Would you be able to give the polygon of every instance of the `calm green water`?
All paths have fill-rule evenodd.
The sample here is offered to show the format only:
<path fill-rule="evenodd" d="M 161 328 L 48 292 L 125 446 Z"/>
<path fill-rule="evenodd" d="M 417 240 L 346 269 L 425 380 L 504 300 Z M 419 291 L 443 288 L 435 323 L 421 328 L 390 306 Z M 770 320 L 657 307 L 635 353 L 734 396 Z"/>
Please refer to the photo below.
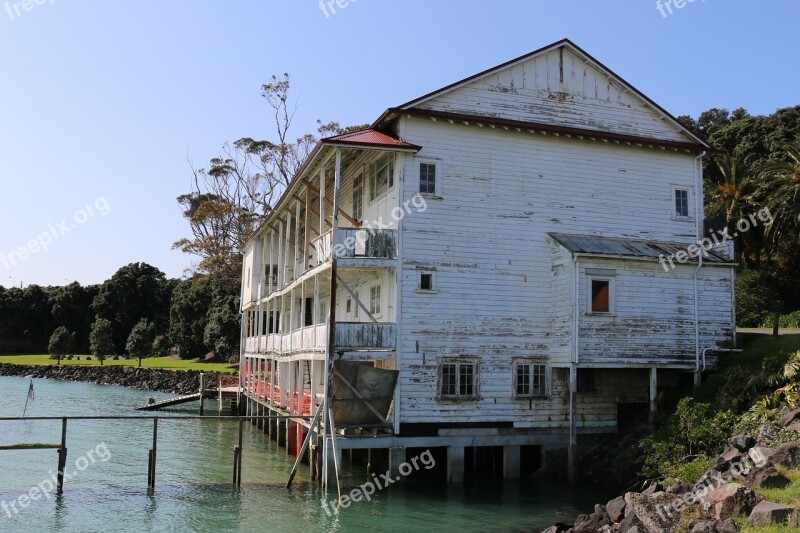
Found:
<path fill-rule="evenodd" d="M 57 501 L 53 495 L 29 502 L 23 509 L 18 498 L 40 484 L 45 490 L 58 463 L 55 450 L 0 451 L 0 532 L 30 532 L 73 531 L 88 532 L 145 531 L 183 532 L 196 531 L 305 531 L 400 531 L 433 532 L 534 531 L 560 520 L 570 520 L 603 498 L 589 489 L 572 489 L 549 482 L 527 482 L 504 487 L 491 485 L 449 488 L 408 477 L 408 483 L 378 492 L 370 502 L 360 502 L 329 516 L 322 507 L 323 493 L 309 480 L 308 471 L 302 467 L 291 490 L 284 488 L 293 460 L 256 428 L 245 425 L 243 486 L 238 491 L 231 487 L 232 447 L 236 437 L 236 423 L 215 420 L 187 421 L 159 420 L 158 463 L 155 495 L 146 495 L 147 452 L 152 436 L 150 421 L 69 421 L 67 474 L 75 474 L 65 482 L 64 496 Z M 80 383 L 34 380 L 35 400 L 28 408 L 28 416 L 77 415 L 132 415 L 132 406 L 146 403 L 147 396 L 166 397 L 170 395 Z M 60 421 L 0 421 L 0 444 L 60 441 Z M 22 416 L 29 379 L 0 377 L 0 416 Z M 354 488 L 366 480 L 361 466 L 353 466 L 343 482 Z M 162 414 L 196 414 L 196 404 Z M 205 412 L 216 412 L 212 401 Z M 16 513 L 9 503 L 16 503 Z"/>

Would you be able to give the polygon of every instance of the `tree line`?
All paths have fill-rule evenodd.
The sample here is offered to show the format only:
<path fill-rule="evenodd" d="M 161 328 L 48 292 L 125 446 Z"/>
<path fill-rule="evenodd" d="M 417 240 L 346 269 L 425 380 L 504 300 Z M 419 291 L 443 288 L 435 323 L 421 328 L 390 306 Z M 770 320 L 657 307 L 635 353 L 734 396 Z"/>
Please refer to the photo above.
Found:
<path fill-rule="evenodd" d="M 92 353 L 100 359 L 112 355 L 143 357 L 173 353 L 183 358 L 199 358 L 211 354 L 221 360 L 237 360 L 239 347 L 239 286 L 206 276 L 194 276 L 185 280 L 168 279 L 163 272 L 145 263 L 132 263 L 121 268 L 108 280 L 101 284 L 83 286 L 76 282 L 61 287 L 46 287 L 31 285 L 24 288 L 0 288 L 0 353 L 52 353 L 59 355 Z"/>

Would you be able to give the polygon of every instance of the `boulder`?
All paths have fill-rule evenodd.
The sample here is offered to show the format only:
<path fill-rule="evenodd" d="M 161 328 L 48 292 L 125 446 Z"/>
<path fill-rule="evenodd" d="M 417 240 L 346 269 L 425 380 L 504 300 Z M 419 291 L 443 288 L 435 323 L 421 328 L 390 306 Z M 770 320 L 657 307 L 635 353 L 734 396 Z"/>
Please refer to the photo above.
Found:
<path fill-rule="evenodd" d="M 753 508 L 764 498 L 749 488 L 737 483 L 729 483 L 711 491 L 705 498 L 705 503 L 701 511 L 702 518 L 713 518 L 721 520 L 748 516 Z"/>
<path fill-rule="evenodd" d="M 719 533 L 736 533 L 740 530 L 733 519 L 729 518 L 724 520 L 716 522 L 715 531 Z"/>
<path fill-rule="evenodd" d="M 685 502 L 681 497 L 663 492 L 657 492 L 653 494 L 644 494 L 630 493 L 626 494 L 627 514 L 620 527 L 620 531 L 626 531 L 623 527 L 631 516 L 635 516 L 641 523 L 641 527 L 649 533 L 670 533 L 675 531 L 682 518 L 682 513 L 686 506 Z"/>
<path fill-rule="evenodd" d="M 781 466 L 789 468 L 793 468 L 800 465 L 800 444 L 794 443 L 786 443 L 778 446 L 769 457 L 767 463 L 770 466 Z"/>
<path fill-rule="evenodd" d="M 786 426 L 786 430 L 797 432 L 800 432 L 800 420 L 795 420 Z"/>
<path fill-rule="evenodd" d="M 663 485 L 657 480 L 649 480 L 651 481 L 646 481 L 643 485 L 641 493 L 647 495 L 651 495 L 657 492 L 662 492 L 664 489 Z"/>
<path fill-rule="evenodd" d="M 749 459 L 753 462 L 756 467 L 761 467 L 766 465 L 769 457 L 775 452 L 770 448 L 761 446 L 757 446 L 752 448 L 748 451 L 748 455 Z"/>
<path fill-rule="evenodd" d="M 718 521 L 714 520 L 706 519 L 700 520 L 693 520 L 689 525 L 689 533 L 714 533 L 716 530 L 716 525 Z"/>
<path fill-rule="evenodd" d="M 748 520 L 751 525 L 756 526 L 766 526 L 775 523 L 781 523 L 796 527 L 798 524 L 798 511 L 796 508 L 767 501 L 761 501 L 755 507 L 750 514 Z"/>
<path fill-rule="evenodd" d="M 799 418 L 800 418 L 800 408 L 793 408 L 795 409 L 790 409 L 783 415 L 779 421 L 780 426 L 785 427 L 789 426 L 793 422 Z"/>
<path fill-rule="evenodd" d="M 612 523 L 617 523 L 621 522 L 624 516 L 626 505 L 624 497 L 618 497 L 606 503 L 606 511 Z"/>
<path fill-rule="evenodd" d="M 670 494 L 683 494 L 687 489 L 680 481 L 676 481 L 664 490 Z"/>
<path fill-rule="evenodd" d="M 645 528 L 641 521 L 635 514 L 631 513 L 625 517 L 619 525 L 619 533 L 645 533 Z"/>
<path fill-rule="evenodd" d="M 575 531 L 582 530 L 588 530 L 595 532 L 602 527 L 611 523 L 609 516 L 601 505 L 596 507 L 596 512 L 591 514 L 582 514 L 577 517 L 574 527 Z M 600 512 L 597 512 L 598 507 L 600 508 Z"/>
<path fill-rule="evenodd" d="M 767 466 L 755 469 L 746 477 L 746 484 L 751 487 L 756 488 L 784 488 L 792 482 L 773 466 Z"/>
<path fill-rule="evenodd" d="M 729 444 L 740 452 L 745 453 L 756 444 L 756 439 L 749 435 L 741 434 L 733 437 L 728 440 Z"/>

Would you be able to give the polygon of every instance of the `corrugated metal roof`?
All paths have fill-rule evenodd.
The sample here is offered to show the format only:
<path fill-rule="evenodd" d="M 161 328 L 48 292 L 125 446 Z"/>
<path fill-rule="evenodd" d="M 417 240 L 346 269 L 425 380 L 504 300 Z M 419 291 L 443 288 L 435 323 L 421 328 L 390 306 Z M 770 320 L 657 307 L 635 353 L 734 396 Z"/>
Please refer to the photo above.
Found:
<path fill-rule="evenodd" d="M 548 233 L 550 237 L 570 252 L 575 253 L 603 256 L 611 256 L 652 259 L 657 260 L 662 256 L 667 257 L 673 256 L 679 252 L 687 253 L 688 244 L 669 242 L 653 241 L 583 235 Z M 718 251 L 708 251 L 704 256 L 703 261 L 711 263 L 730 263 L 734 262 Z M 696 262 L 692 257 L 689 261 Z"/>
<path fill-rule="evenodd" d="M 422 147 L 407 143 L 395 137 L 385 134 L 373 129 L 366 129 L 358 131 L 327 138 L 321 141 L 326 144 L 374 146 L 419 151 Z"/>

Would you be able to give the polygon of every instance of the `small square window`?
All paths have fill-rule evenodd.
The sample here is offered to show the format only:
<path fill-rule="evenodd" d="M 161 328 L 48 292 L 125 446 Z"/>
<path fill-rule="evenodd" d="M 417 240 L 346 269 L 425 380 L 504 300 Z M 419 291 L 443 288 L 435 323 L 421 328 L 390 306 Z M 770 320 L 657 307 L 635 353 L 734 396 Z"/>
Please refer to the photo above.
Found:
<path fill-rule="evenodd" d="M 680 217 L 689 217 L 689 191 L 685 189 L 675 189 L 674 193 L 675 197 L 675 216 Z"/>
<path fill-rule="evenodd" d="M 434 290 L 434 278 L 433 280 L 434 274 L 431 272 L 421 272 L 419 280 L 419 289 L 424 290 L 430 291 Z"/>
<path fill-rule="evenodd" d="M 591 313 L 611 313 L 611 300 L 610 296 L 611 288 L 611 283 L 609 280 L 595 279 L 591 279 Z"/>
<path fill-rule="evenodd" d="M 433 195 L 436 194 L 436 173 L 437 167 L 435 163 L 420 163 L 419 172 L 419 182 L 420 180 L 419 192 L 423 194 L 429 194 Z"/>
<path fill-rule="evenodd" d="M 546 396 L 546 365 L 522 362 L 515 364 L 514 389 L 516 397 L 541 397 Z"/>
<path fill-rule="evenodd" d="M 377 285 L 370 288 L 370 314 L 376 315 L 381 313 L 381 286 Z"/>
<path fill-rule="evenodd" d="M 476 363 L 463 361 L 449 361 L 441 364 L 439 386 L 440 397 L 453 399 L 472 398 L 476 398 Z"/>

